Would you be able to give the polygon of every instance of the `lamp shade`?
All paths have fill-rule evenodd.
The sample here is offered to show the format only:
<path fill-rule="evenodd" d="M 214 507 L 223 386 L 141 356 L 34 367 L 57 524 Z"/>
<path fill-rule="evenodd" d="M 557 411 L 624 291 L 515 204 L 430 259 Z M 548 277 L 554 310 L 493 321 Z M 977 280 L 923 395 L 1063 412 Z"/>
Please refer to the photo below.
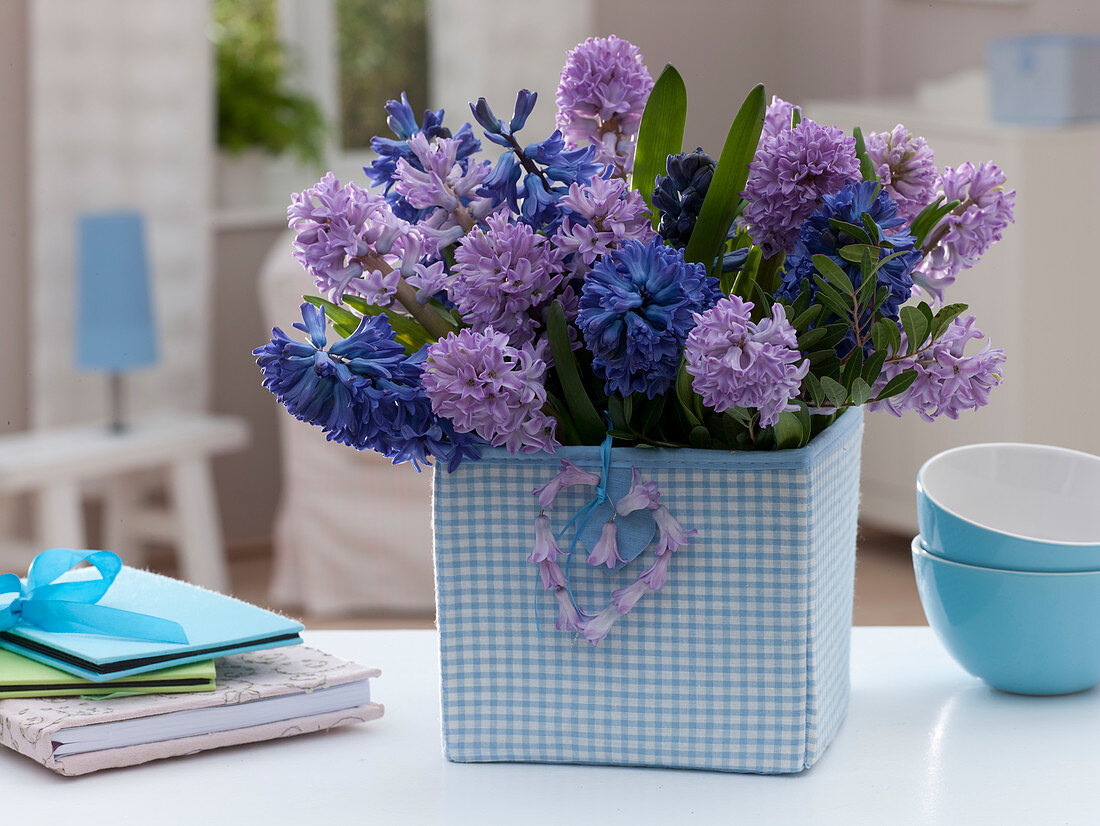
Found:
<path fill-rule="evenodd" d="M 82 369 L 117 372 L 153 364 L 157 358 L 156 336 L 150 296 L 149 276 L 142 215 L 135 212 L 86 213 L 78 217 L 76 363 Z"/>

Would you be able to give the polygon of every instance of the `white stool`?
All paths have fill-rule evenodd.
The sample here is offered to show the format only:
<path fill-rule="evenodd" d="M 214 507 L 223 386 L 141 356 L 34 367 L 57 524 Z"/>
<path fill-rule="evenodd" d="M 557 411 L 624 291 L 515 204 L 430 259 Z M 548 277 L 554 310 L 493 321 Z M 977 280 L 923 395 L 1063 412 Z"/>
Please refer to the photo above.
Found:
<path fill-rule="evenodd" d="M 248 442 L 248 427 L 238 418 L 199 415 L 139 420 L 120 433 L 101 427 L 37 430 L 0 437 L 0 496 L 30 493 L 35 497 L 37 551 L 52 547 L 86 548 L 81 498 L 94 483 L 104 483 L 106 546 L 132 560 L 138 539 L 158 539 L 176 544 L 183 579 L 214 590 L 228 591 L 229 583 L 223 538 L 210 464 L 212 455 L 241 448 Z M 150 510 L 142 506 L 138 475 L 153 471 L 167 474 L 171 511 Z"/>

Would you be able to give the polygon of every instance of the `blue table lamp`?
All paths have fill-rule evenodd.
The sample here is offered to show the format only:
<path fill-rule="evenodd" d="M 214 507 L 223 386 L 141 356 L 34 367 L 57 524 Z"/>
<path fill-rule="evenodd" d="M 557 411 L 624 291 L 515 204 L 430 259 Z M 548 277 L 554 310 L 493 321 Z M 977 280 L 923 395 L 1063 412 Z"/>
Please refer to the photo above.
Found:
<path fill-rule="evenodd" d="M 137 212 L 118 211 L 81 214 L 78 219 L 77 272 L 77 316 L 76 361 L 80 369 L 107 372 L 110 379 L 111 424 L 115 430 L 124 428 L 122 405 L 122 373 L 154 364 L 157 359 L 156 333 L 152 310 L 143 217 Z"/>

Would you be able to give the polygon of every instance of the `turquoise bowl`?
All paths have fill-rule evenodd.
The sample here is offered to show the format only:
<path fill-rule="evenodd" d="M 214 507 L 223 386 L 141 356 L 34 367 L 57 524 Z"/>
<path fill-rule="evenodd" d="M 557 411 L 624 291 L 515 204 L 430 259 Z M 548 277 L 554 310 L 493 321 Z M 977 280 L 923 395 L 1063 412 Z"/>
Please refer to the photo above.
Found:
<path fill-rule="evenodd" d="M 930 554 L 917 536 L 912 542 L 912 553 L 919 594 L 930 625 L 955 660 L 970 673 L 1003 692 L 1031 695 L 1055 695 L 1079 692 L 1100 684 L 1100 571 L 1073 573 L 1037 573 L 992 569 L 958 563 Z"/>
<path fill-rule="evenodd" d="M 1100 570 L 1100 457 L 1067 449 L 1041 445 L 998 443 L 971 445 L 946 451 L 926 461 L 917 475 L 917 508 L 920 533 L 928 550 L 942 558 L 982 567 L 1031 572 L 1080 572 Z"/>

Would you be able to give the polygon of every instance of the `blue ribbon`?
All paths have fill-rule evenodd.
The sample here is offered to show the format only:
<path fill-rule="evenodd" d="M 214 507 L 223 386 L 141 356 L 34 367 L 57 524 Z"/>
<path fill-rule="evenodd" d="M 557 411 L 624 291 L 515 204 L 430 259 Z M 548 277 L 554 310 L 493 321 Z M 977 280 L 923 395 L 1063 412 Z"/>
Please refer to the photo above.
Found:
<path fill-rule="evenodd" d="M 95 604 L 106 594 L 123 566 L 118 554 L 107 551 L 77 551 L 66 549 L 50 549 L 37 555 L 31 565 L 25 583 L 14 573 L 0 574 L 0 602 L 10 594 L 12 599 L 0 610 L 0 632 L 24 625 L 50 632 L 88 634 L 154 642 L 186 644 L 188 640 L 182 625 L 170 620 Z M 86 561 L 99 571 L 100 578 L 57 581 L 65 572 Z"/>

